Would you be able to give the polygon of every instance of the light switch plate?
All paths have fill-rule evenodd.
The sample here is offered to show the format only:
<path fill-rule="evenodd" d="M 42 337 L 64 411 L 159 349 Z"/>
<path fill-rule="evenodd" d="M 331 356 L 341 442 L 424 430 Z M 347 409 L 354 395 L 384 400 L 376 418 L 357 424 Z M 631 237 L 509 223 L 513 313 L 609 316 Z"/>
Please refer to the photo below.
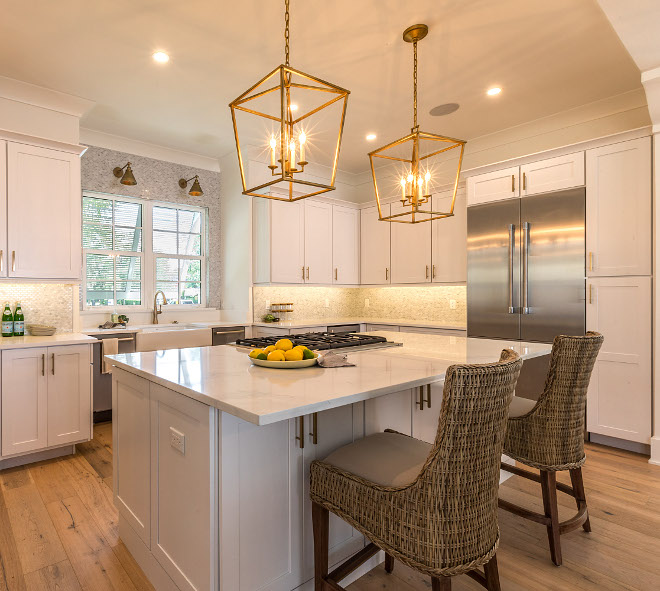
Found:
<path fill-rule="evenodd" d="M 327 298 L 325 298 L 325 307 L 328 308 L 330 304 L 329 303 L 329 299 Z"/>
<path fill-rule="evenodd" d="M 455 299 L 450 299 L 449 301 L 449 305 L 450 309 L 455 310 L 457 307 L 457 303 Z"/>
<path fill-rule="evenodd" d="M 364 302 L 364 306 L 365 308 L 369 308 L 370 304 L 370 302 L 369 298 L 365 298 Z"/>
<path fill-rule="evenodd" d="M 170 442 L 171 446 L 180 452 L 185 456 L 185 434 L 184 434 L 172 427 L 170 427 Z"/>

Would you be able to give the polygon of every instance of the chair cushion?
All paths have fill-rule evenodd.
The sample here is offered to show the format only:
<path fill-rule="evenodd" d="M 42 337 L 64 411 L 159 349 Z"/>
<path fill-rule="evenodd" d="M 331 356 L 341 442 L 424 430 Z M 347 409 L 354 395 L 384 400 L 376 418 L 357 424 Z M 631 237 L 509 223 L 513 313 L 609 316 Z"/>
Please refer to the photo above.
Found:
<path fill-rule="evenodd" d="M 509 407 L 509 412 L 508 414 L 509 418 L 515 417 L 519 417 L 528 413 L 535 406 L 537 401 L 524 398 L 516 396 L 513 396 L 511 403 Z"/>
<path fill-rule="evenodd" d="M 401 434 L 384 432 L 372 435 L 340 448 L 333 452 L 323 461 L 374 483 L 387 486 L 402 486 L 413 482 L 420 472 L 432 448 L 430 444 Z"/>

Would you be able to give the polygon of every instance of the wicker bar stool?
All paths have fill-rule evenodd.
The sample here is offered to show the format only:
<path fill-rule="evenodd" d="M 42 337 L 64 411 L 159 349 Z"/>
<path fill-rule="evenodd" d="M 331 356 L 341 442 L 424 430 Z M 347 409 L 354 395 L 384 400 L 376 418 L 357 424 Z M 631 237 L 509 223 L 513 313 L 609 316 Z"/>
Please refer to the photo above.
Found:
<path fill-rule="evenodd" d="M 499 541 L 497 506 L 500 461 L 509 406 L 522 363 L 518 353 L 504 349 L 499 362 L 481 365 L 454 365 L 447 370 L 437 435 L 433 445 L 390 430 L 370 436 L 339 449 L 322 461 L 314 461 L 311 466 L 311 488 L 315 567 L 315 591 L 337 591 L 343 589 L 338 583 L 381 549 L 386 552 L 386 571 L 391 573 L 395 558 L 424 574 L 431 576 L 433 590 L 450 590 L 452 576 L 466 573 L 491 591 L 500 590 L 496 558 Z M 372 543 L 328 575 L 328 544 L 329 510 L 362 532 Z M 477 570 L 483 565 L 484 574 Z"/>
<path fill-rule="evenodd" d="M 585 407 L 587 391 L 593 367 L 603 341 L 603 335 L 589 331 L 584 337 L 558 336 L 554 339 L 549 370 L 544 390 L 538 401 L 514 397 L 511 404 L 504 448 L 504 453 L 515 460 L 540 471 L 540 475 L 530 471 L 503 463 L 502 469 L 531 480 L 541 483 L 544 511 L 543 515 L 501 499 L 498 504 L 501 508 L 528 519 L 546 525 L 552 561 L 559 566 L 562 562 L 560 536 L 582 526 L 585 532 L 591 531 L 581 469 L 586 459 L 584 448 Z M 578 513 L 572 518 L 560 523 L 558 519 L 557 490 L 575 497 Z M 569 470 L 572 486 L 556 482 L 556 471 Z"/>

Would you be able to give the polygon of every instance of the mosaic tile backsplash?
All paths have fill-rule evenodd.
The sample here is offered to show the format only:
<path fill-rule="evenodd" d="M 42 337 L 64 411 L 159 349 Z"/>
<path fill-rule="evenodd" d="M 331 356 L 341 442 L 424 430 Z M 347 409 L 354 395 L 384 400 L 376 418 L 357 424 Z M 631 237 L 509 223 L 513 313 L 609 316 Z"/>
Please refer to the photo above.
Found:
<path fill-rule="evenodd" d="M 41 284 L 28 283 L 14 284 L 0 283 L 0 303 L 4 309 L 4 302 L 9 302 L 13 311 L 16 302 L 20 302 L 25 316 L 25 325 L 36 324 L 45 324 L 57 327 L 57 333 L 73 332 L 73 300 L 75 286 L 68 284 L 45 283 Z"/>
<path fill-rule="evenodd" d="M 465 327 L 466 321 L 466 285 L 450 286 L 439 286 L 354 287 L 280 286 L 257 286 L 253 288 L 254 321 L 259 321 L 269 310 L 266 302 L 294 302 L 294 311 L 286 315 L 286 320 L 309 320 L 313 321 L 352 318 L 365 318 L 441 322 L 451 326 Z M 456 309 L 450 309 L 450 300 L 456 300 Z M 365 299 L 369 299 L 369 306 L 365 307 Z"/>

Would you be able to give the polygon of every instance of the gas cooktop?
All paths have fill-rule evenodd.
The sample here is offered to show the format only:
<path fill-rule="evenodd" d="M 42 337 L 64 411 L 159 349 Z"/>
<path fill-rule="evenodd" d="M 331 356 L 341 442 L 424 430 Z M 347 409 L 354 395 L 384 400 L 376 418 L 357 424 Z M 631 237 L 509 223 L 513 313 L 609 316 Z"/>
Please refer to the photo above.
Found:
<path fill-rule="evenodd" d="M 302 345 L 314 350 L 318 350 L 339 349 L 357 347 L 368 347 L 372 348 L 396 346 L 400 346 L 402 344 L 388 341 L 385 337 L 365 334 L 347 333 L 332 334 L 325 332 L 308 333 L 280 336 L 267 336 L 251 338 L 245 338 L 237 339 L 236 345 L 241 347 L 260 348 L 264 348 L 275 343 L 282 338 L 288 338 L 293 342 L 294 346 L 298 345 Z"/>

